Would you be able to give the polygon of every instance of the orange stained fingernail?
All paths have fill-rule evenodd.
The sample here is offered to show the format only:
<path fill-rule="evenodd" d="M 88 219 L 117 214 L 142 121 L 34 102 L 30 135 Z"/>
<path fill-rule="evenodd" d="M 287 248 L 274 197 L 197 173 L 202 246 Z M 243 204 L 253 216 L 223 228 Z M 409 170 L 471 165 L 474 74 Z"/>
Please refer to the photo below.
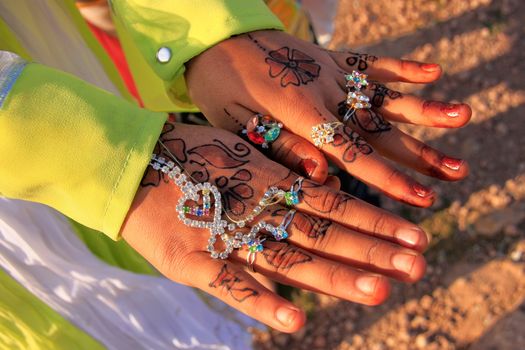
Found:
<path fill-rule="evenodd" d="M 412 187 L 414 191 L 417 195 L 418 196 L 423 198 L 431 196 L 435 193 L 434 192 L 433 190 L 422 185 L 418 183 L 414 183 Z"/>
<path fill-rule="evenodd" d="M 452 170 L 456 171 L 460 169 L 464 162 L 463 160 L 459 159 L 452 158 L 448 157 L 444 156 L 446 157 L 443 157 L 441 163 L 446 167 Z"/>
<path fill-rule="evenodd" d="M 277 319 L 283 326 L 288 327 L 293 324 L 293 322 L 297 316 L 299 310 L 288 307 L 279 307 L 276 312 L 276 317 Z"/>
<path fill-rule="evenodd" d="M 411 273 L 416 257 L 416 255 L 404 253 L 397 253 L 399 254 L 395 254 L 392 258 L 391 261 L 394 267 L 398 270 L 403 271 L 407 273 Z"/>
<path fill-rule="evenodd" d="M 396 238 L 409 244 L 412 246 L 418 246 L 424 233 L 421 229 L 417 228 L 412 228 L 414 229 L 398 229 L 395 234 Z"/>
<path fill-rule="evenodd" d="M 439 70 L 440 66 L 439 64 L 431 63 L 424 63 L 420 65 L 421 69 L 427 72 L 434 72 L 438 70 Z"/>
<path fill-rule="evenodd" d="M 440 110 L 448 116 L 454 118 L 458 117 L 460 113 L 460 105 L 450 104 L 445 104 Z"/>
<path fill-rule="evenodd" d="M 373 295 L 375 292 L 379 281 L 379 277 L 375 276 L 361 276 L 356 279 L 355 283 L 357 288 L 363 293 L 367 295 Z"/>
<path fill-rule="evenodd" d="M 304 172 L 308 177 L 311 177 L 313 174 L 318 165 L 319 164 L 315 161 L 311 159 L 302 159 L 300 165 Z"/>

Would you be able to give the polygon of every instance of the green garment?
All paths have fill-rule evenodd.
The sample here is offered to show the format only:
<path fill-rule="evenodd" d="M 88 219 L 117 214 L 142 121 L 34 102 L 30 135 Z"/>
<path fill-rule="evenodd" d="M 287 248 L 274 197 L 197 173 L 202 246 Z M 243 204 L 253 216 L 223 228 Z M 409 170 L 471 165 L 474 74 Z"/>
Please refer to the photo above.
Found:
<path fill-rule="evenodd" d="M 0 268 L 0 350 L 64 350 L 68 349 L 83 350 L 101 350 L 106 348 L 65 319 L 25 289 Z"/>
<path fill-rule="evenodd" d="M 0 193 L 8 197 L 35 201 L 47 204 L 86 226 L 103 232 L 113 239 L 118 239 L 121 225 L 126 215 L 167 115 L 145 110 L 68 75 L 37 64 L 29 64 L 15 83 L 0 111 Z M 257 29 L 282 28 L 281 24 L 261 0 L 225 0 L 161 2 L 150 0 L 116 0 L 112 2 L 116 20 L 133 41 L 123 48 L 135 46 L 157 77 L 157 86 L 143 85 L 147 90 L 168 92 L 173 107 L 182 103 L 190 106 L 183 80 L 184 63 L 210 46 L 233 35 Z M 174 55 L 170 62 L 162 64 L 155 60 L 155 52 L 160 45 L 169 47 Z M 165 104 L 161 106 L 149 105 L 153 111 L 170 107 Z M 134 71 L 138 86 L 141 86 L 140 72 Z M 24 165 L 22 169 L 18 166 L 22 159 Z M 129 64 L 134 67 L 132 58 Z"/>

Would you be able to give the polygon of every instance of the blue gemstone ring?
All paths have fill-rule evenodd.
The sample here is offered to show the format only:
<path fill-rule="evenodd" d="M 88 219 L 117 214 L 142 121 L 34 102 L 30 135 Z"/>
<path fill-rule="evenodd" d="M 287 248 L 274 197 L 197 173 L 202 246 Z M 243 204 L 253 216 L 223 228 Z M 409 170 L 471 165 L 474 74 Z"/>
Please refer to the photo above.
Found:
<path fill-rule="evenodd" d="M 298 177 L 291 186 L 289 191 L 285 193 L 285 201 L 288 206 L 298 205 L 300 201 L 299 194 L 302 189 L 302 184 L 304 180 L 304 177 Z"/>
<path fill-rule="evenodd" d="M 275 240 L 279 241 L 285 239 L 289 237 L 287 230 L 293 219 L 296 213 L 296 209 L 291 209 L 283 218 L 282 222 L 278 226 L 274 228 L 271 232 Z"/>

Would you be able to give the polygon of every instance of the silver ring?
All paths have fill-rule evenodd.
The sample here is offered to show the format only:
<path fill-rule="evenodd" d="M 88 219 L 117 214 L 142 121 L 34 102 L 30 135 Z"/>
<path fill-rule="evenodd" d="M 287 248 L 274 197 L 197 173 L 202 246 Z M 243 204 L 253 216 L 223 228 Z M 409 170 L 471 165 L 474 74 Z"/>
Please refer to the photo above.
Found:
<path fill-rule="evenodd" d="M 281 222 L 277 227 L 273 228 L 271 232 L 276 241 L 280 241 L 289 237 L 287 230 L 294 217 L 296 213 L 296 209 L 292 209 L 286 213 Z"/>
<path fill-rule="evenodd" d="M 256 237 L 248 242 L 247 244 L 248 248 L 248 253 L 246 258 L 247 264 L 248 269 L 252 272 L 255 273 L 254 265 L 256 258 L 257 253 L 263 251 L 264 247 L 263 246 L 263 242 L 267 239 L 263 237 L 262 238 Z"/>

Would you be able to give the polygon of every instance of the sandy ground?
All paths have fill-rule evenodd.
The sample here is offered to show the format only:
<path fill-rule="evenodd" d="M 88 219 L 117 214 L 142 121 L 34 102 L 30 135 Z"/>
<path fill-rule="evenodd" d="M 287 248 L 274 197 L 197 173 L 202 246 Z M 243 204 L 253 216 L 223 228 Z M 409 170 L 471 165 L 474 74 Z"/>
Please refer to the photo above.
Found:
<path fill-rule="evenodd" d="M 421 224 L 433 237 L 432 246 L 426 254 L 430 265 L 425 279 L 414 285 L 396 284 L 388 302 L 378 307 L 365 307 L 328 297 L 305 292 L 294 291 L 293 300 L 308 310 L 310 322 L 301 332 L 291 336 L 275 332 L 263 332 L 256 335 L 259 349 L 378 349 L 464 349 L 487 350 L 525 349 L 525 61 L 525 0 L 341 0 L 336 21 L 336 32 L 330 48 L 344 49 L 348 48 L 377 55 L 387 55 L 440 63 L 447 72 L 438 83 L 427 87 L 394 87 L 432 99 L 467 101 L 473 108 L 474 114 L 470 124 L 459 130 L 445 130 L 402 126 L 407 132 L 450 154 L 467 159 L 473 171 L 467 180 L 452 184 L 423 177 L 417 177 L 423 182 L 434 186 L 440 195 L 439 201 L 430 209 L 416 209 L 382 198 L 382 206 Z"/>

